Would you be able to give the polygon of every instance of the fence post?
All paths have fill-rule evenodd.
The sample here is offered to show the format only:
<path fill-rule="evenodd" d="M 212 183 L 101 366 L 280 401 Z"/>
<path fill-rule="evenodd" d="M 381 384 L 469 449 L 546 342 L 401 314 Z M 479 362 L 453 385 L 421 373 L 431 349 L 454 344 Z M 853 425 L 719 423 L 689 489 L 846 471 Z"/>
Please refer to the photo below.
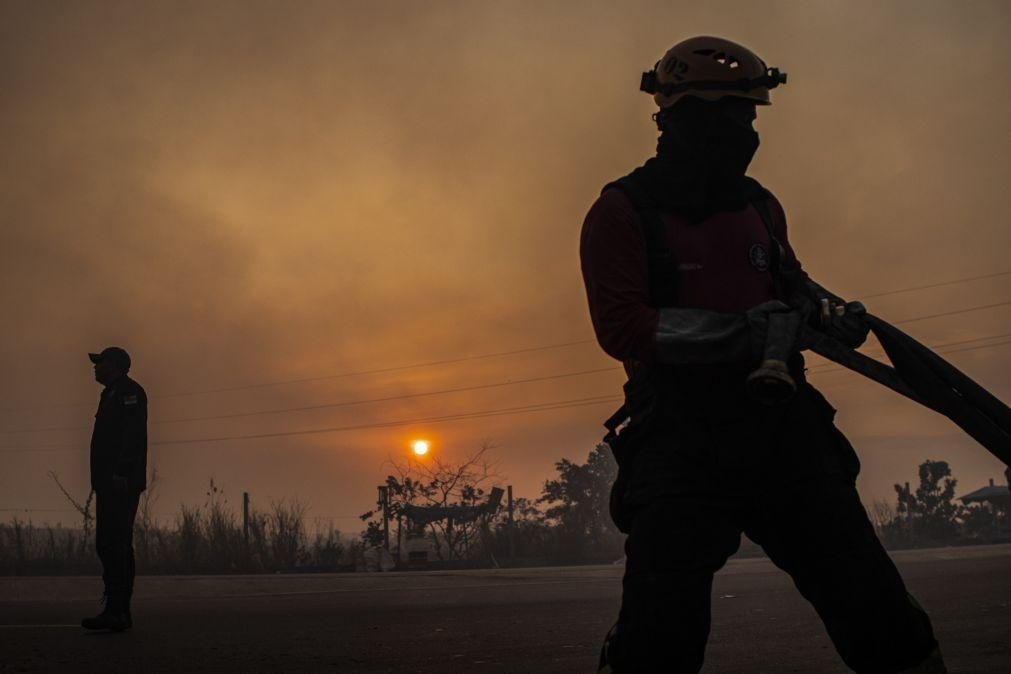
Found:
<path fill-rule="evenodd" d="M 248 547 L 249 539 L 249 492 L 243 492 L 243 535 L 245 543 Z"/>
<path fill-rule="evenodd" d="M 378 486 L 378 504 L 383 513 L 383 527 L 384 545 L 387 551 L 390 549 L 389 524 L 389 503 L 390 505 L 388 486 Z"/>
<path fill-rule="evenodd" d="M 514 525 L 514 512 L 513 489 L 511 484 L 507 488 L 508 529 L 508 539 L 510 566 L 515 566 L 515 548 Z"/>
<path fill-rule="evenodd" d="M 402 513 L 398 512 L 397 516 L 396 547 L 396 560 L 399 565 L 401 562 L 402 530 Z"/>

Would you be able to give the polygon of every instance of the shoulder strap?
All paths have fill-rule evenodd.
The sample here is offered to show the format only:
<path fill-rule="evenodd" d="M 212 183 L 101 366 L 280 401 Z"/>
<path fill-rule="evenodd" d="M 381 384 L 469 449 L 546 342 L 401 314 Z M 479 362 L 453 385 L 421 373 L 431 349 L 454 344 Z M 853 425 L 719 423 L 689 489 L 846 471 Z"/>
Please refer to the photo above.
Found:
<path fill-rule="evenodd" d="M 633 205 L 641 222 L 646 242 L 651 305 L 656 308 L 668 307 L 675 304 L 678 275 L 678 269 L 673 253 L 666 244 L 665 229 L 662 214 L 648 194 L 631 176 L 624 176 L 604 188 L 615 187 L 621 190 Z"/>
<path fill-rule="evenodd" d="M 769 237 L 770 257 L 770 273 L 772 277 L 775 296 L 779 299 L 785 298 L 782 274 L 782 258 L 784 250 L 776 236 L 772 218 L 769 211 L 767 198 L 758 198 L 751 202 L 766 228 Z"/>

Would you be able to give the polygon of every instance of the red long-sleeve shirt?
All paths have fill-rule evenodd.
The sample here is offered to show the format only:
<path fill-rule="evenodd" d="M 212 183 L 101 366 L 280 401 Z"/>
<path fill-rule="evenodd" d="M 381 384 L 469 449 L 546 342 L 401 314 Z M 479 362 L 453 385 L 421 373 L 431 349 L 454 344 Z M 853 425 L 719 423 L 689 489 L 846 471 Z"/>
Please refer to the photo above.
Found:
<path fill-rule="evenodd" d="M 604 191 L 589 210 L 583 225 L 580 250 L 582 270 L 592 322 L 599 342 L 606 353 L 623 362 L 652 359 L 654 339 L 658 324 L 659 308 L 651 306 L 646 243 L 643 227 L 634 206 L 620 189 L 612 188 Z M 721 312 L 742 312 L 774 298 L 772 279 L 769 271 L 769 235 L 756 210 L 750 206 L 738 212 L 720 212 L 697 224 L 670 214 L 664 216 L 666 242 L 678 266 L 675 306 Z M 769 209 L 777 239 L 785 250 L 784 265 L 800 267 L 788 240 L 785 214 L 778 200 L 770 196 Z"/>

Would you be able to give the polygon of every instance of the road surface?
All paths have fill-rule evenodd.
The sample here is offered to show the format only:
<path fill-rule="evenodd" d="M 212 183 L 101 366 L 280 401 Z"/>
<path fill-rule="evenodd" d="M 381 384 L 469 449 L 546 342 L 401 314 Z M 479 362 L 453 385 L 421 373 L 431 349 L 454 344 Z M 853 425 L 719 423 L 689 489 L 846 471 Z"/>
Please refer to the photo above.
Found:
<path fill-rule="evenodd" d="M 97 613 L 101 582 L 96 578 L 45 577 L 0 578 L 0 671 L 131 671 L 305 671 L 425 673 L 480 672 L 587 674 L 594 671 L 600 640 L 613 620 L 619 602 L 621 566 L 372 574 L 144 577 L 138 578 L 134 630 L 121 634 L 86 634 L 77 626 L 82 616 Z M 788 577 L 764 559 L 732 560 L 715 580 L 713 628 L 704 672 L 846 672 L 811 608 L 799 597 Z M 952 673 L 1011 672 L 1011 545 L 901 552 L 893 555 L 910 588 L 931 615 Z"/>

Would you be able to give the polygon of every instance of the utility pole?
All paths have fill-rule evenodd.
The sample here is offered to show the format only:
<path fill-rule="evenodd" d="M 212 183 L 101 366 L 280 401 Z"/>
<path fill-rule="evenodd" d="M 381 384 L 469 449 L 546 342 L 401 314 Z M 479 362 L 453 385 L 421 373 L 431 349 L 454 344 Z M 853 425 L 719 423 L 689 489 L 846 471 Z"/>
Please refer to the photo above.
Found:
<path fill-rule="evenodd" d="M 249 539 L 249 492 L 243 492 L 243 535 L 245 543 L 248 547 Z"/>
<path fill-rule="evenodd" d="M 378 487 L 378 507 L 382 510 L 383 516 L 383 528 L 384 544 L 386 549 L 390 550 L 389 523 L 389 491 L 387 486 L 382 485 Z"/>
<path fill-rule="evenodd" d="M 512 485 L 507 486 L 508 532 L 508 539 L 510 566 L 515 566 L 515 548 L 514 525 L 514 513 L 513 490 Z"/>
<path fill-rule="evenodd" d="M 401 560 L 402 532 L 402 513 L 398 511 L 397 517 L 396 544 L 396 559 L 398 564 L 400 564 Z"/>

